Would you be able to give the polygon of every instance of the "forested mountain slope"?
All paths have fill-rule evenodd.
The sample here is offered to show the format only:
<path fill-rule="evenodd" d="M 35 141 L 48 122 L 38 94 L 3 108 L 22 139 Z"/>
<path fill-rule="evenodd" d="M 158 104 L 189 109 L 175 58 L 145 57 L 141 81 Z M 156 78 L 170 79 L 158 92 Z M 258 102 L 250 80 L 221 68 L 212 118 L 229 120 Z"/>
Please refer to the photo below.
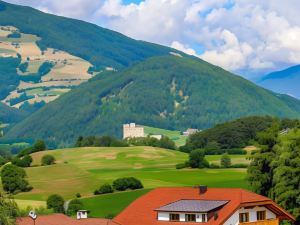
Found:
<path fill-rule="evenodd" d="M 189 127 L 203 129 L 221 122 L 248 115 L 270 115 L 295 118 L 300 116 L 300 102 L 287 96 L 276 94 L 259 87 L 252 83 L 242 78 L 196 58 L 175 56 L 162 56 L 149 59 L 123 71 L 103 73 L 61 97 L 57 100 L 49 104 L 33 115 L 13 128 L 6 136 L 12 138 L 44 138 L 50 143 L 61 146 L 73 144 L 76 138 L 81 135 L 99 135 L 108 134 L 121 136 L 122 124 L 126 122 L 134 122 L 145 125 L 170 129 L 184 130 Z"/>
<path fill-rule="evenodd" d="M 141 41 L 136 41 L 121 34 L 107 29 L 102 28 L 96 25 L 78 20 L 62 17 L 44 13 L 29 7 L 19 6 L 0 1 L 0 25 L 5 26 L 13 26 L 19 29 L 22 33 L 26 33 L 36 35 L 42 39 L 37 43 L 41 49 L 52 48 L 62 50 L 74 55 L 82 58 L 88 61 L 95 66 L 100 67 L 109 67 L 120 68 L 128 66 L 152 56 L 169 54 L 170 48 L 165 47 Z"/>

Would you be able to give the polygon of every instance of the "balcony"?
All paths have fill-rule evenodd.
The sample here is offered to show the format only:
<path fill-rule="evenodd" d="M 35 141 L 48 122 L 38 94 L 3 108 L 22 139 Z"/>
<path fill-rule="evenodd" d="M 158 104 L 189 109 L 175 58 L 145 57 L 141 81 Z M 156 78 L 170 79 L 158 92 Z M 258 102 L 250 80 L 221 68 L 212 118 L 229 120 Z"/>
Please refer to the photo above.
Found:
<path fill-rule="evenodd" d="M 239 223 L 239 225 L 279 225 L 279 219 L 270 219 L 266 220 L 262 220 L 254 222 L 249 222 Z"/>

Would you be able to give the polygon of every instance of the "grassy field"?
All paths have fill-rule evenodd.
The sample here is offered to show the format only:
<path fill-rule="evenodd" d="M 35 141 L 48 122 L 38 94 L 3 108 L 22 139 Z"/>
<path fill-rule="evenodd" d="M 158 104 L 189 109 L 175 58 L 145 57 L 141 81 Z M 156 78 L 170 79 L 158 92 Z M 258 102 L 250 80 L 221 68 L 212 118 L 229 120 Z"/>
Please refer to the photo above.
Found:
<path fill-rule="evenodd" d="M 124 209 L 132 202 L 139 197 L 146 193 L 150 191 L 150 189 L 142 189 L 144 190 L 139 190 L 127 192 L 110 194 L 103 195 L 90 198 L 80 199 L 83 203 L 85 209 L 90 211 L 89 216 L 92 217 L 99 217 L 103 218 L 109 216 L 114 216 L 116 215 Z"/>
<path fill-rule="evenodd" d="M 30 192 L 16 195 L 17 199 L 41 201 L 45 200 L 50 194 L 57 193 L 62 195 L 67 199 L 74 198 L 75 194 L 79 192 L 84 197 L 89 197 L 93 196 L 93 191 L 101 185 L 105 183 L 110 183 L 116 178 L 132 176 L 141 179 L 146 189 L 149 189 L 161 186 L 192 186 L 200 184 L 205 184 L 211 187 L 240 187 L 247 188 L 246 176 L 245 169 L 190 169 L 176 170 L 175 165 L 184 161 L 188 158 L 187 154 L 181 152 L 150 147 L 107 148 L 90 147 L 78 148 L 41 152 L 33 154 L 33 167 L 26 169 L 29 182 L 35 188 Z M 57 160 L 57 164 L 50 166 L 39 166 L 41 157 L 46 154 L 54 155 Z M 233 163 L 238 163 L 245 160 L 245 156 L 240 155 L 232 158 Z M 207 156 L 208 160 L 212 162 L 217 162 L 220 156 Z"/>
<path fill-rule="evenodd" d="M 145 131 L 146 136 L 147 135 L 154 134 L 158 134 L 167 136 L 172 140 L 174 141 L 177 146 L 181 146 L 185 144 L 186 142 L 187 137 L 182 135 L 180 131 L 174 131 L 168 130 L 157 128 L 155 128 L 146 126 L 144 127 Z"/>

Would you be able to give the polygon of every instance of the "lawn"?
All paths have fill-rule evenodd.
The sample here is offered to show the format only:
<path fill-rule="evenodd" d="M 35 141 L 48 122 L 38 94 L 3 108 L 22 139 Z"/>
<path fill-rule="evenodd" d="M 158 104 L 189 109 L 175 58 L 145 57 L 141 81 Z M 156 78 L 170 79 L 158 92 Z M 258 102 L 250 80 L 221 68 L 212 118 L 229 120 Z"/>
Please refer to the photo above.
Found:
<path fill-rule="evenodd" d="M 128 206 L 128 205 L 139 197 L 146 193 L 150 191 L 150 189 L 144 189 L 140 190 L 126 192 L 102 195 L 90 198 L 80 199 L 83 203 L 83 208 L 90 211 L 89 214 L 90 217 L 99 217 L 103 218 L 109 216 L 115 216 Z"/>
<path fill-rule="evenodd" d="M 211 187 L 240 187 L 247 188 L 247 184 L 245 178 L 246 174 L 245 169 L 191 169 L 175 170 L 175 164 L 187 161 L 188 155 L 181 152 L 150 147 L 140 147 L 114 148 L 106 148 L 94 147 L 76 148 L 60 150 L 41 152 L 33 154 L 33 167 L 26 169 L 29 182 L 34 188 L 31 192 L 17 194 L 16 199 L 33 200 L 39 200 L 44 201 L 50 194 L 57 193 L 62 195 L 67 199 L 74 198 L 75 194 L 79 193 L 84 197 L 88 197 L 93 196 L 94 190 L 104 183 L 110 183 L 116 178 L 132 176 L 139 178 L 147 189 L 163 186 L 192 186 L 201 184 L 205 184 Z M 41 157 L 46 154 L 52 154 L 57 160 L 57 164 L 50 166 L 39 166 Z M 242 161 L 245 156 L 233 156 L 232 163 Z M 218 162 L 220 156 L 208 156 L 209 161 Z"/>
<path fill-rule="evenodd" d="M 150 127 L 146 126 L 144 126 L 145 134 L 147 135 L 154 134 L 158 134 L 167 136 L 172 140 L 174 141 L 177 146 L 183 146 L 186 142 L 187 137 L 182 135 L 180 131 L 174 131 L 157 128 Z"/>

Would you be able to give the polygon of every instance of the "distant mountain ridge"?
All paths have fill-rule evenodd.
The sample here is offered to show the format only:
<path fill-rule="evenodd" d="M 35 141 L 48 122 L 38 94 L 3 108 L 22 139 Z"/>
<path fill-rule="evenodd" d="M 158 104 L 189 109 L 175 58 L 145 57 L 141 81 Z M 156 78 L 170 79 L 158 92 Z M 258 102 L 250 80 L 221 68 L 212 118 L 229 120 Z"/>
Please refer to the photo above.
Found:
<path fill-rule="evenodd" d="M 262 77 L 257 83 L 261 86 L 271 90 L 277 92 L 290 95 L 299 99 L 300 99 L 300 90 L 299 86 L 300 82 L 300 65 L 298 65 L 279 71 L 273 72 Z"/>
<path fill-rule="evenodd" d="M 253 115 L 270 115 L 282 117 L 300 118 L 300 101 L 285 95 L 276 94 L 261 88 L 241 77 L 232 74 L 220 68 L 196 58 L 173 56 L 162 56 L 151 58 L 127 69 L 117 72 L 108 72 L 101 74 L 49 104 L 11 129 L 7 135 L 8 138 L 43 138 L 53 145 L 66 146 L 73 144 L 78 136 L 97 135 L 114 135 L 121 137 L 122 123 L 133 122 L 145 125 L 175 130 L 184 130 L 189 127 L 204 129 L 219 123 L 244 116 Z"/>

